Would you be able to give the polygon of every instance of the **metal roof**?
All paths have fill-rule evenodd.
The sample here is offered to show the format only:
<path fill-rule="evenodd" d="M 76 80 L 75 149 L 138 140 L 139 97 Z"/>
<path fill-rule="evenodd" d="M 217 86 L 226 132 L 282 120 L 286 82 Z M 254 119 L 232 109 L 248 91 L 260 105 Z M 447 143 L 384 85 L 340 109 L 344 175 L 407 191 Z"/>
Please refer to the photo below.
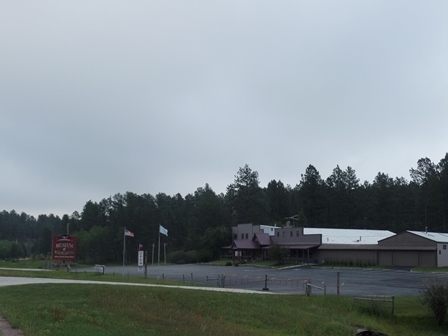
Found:
<path fill-rule="evenodd" d="M 377 244 L 379 240 L 381 240 L 396 235 L 392 232 L 387 230 L 375 230 L 353 229 L 320 228 L 304 228 L 304 234 L 322 234 L 322 244 L 343 244 L 360 245 Z"/>
<path fill-rule="evenodd" d="M 243 240 L 234 240 L 233 245 L 232 245 L 234 249 L 259 249 L 260 247 L 260 246 L 257 241 Z"/>
<path fill-rule="evenodd" d="M 270 235 L 267 233 L 256 233 L 255 236 L 256 242 L 257 240 L 260 245 L 268 245 L 272 244 L 272 240 Z"/>
<path fill-rule="evenodd" d="M 371 250 L 378 251 L 383 250 L 387 251 L 391 250 L 398 251 L 398 250 L 403 251 L 431 251 L 436 250 L 437 246 L 427 246 L 405 245 L 395 245 L 391 246 L 389 245 L 385 246 L 374 244 L 364 244 L 360 245 L 348 244 L 324 244 L 319 246 L 318 250 L 345 250 L 362 251 Z"/>
<path fill-rule="evenodd" d="M 427 232 L 423 231 L 412 231 L 408 230 L 407 232 L 414 234 L 427 239 L 431 240 L 435 242 L 442 243 L 448 243 L 448 233 Z"/>

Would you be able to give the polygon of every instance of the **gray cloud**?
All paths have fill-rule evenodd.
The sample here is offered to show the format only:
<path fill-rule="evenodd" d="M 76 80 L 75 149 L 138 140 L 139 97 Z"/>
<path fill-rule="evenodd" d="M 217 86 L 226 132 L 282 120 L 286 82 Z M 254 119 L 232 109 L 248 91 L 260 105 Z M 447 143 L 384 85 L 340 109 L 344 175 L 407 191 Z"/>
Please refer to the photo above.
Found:
<path fill-rule="evenodd" d="M 444 90 L 448 83 L 447 46 L 448 4 L 442 0 L 423 3 L 404 1 L 283 2 L 235 1 L 134 1 L 130 3 L 116 1 L 8 2 L 1 4 L 0 23 L 2 51 L 0 69 L 0 201 L 2 208 L 36 214 L 52 212 L 58 214 L 80 211 L 88 199 L 96 201 L 119 192 L 187 194 L 208 183 L 217 192 L 224 192 L 239 168 L 245 164 L 258 171 L 263 186 L 273 179 L 295 186 L 309 164 L 313 164 L 325 179 L 337 165 L 353 167 L 361 180 L 372 181 L 378 172 L 409 179 L 408 171 L 423 156 L 438 162 L 447 152 L 447 99 Z"/>

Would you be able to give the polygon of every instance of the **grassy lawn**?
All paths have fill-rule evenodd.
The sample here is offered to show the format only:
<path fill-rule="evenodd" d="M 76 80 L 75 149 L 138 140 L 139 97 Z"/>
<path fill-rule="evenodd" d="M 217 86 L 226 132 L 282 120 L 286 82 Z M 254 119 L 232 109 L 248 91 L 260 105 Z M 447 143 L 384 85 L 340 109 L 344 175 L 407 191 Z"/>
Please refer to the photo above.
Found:
<path fill-rule="evenodd" d="M 1 260 L 0 263 L 0 268 L 36 268 L 36 269 L 44 267 L 45 263 L 45 260 L 33 260 L 29 259 L 31 260 L 19 260 L 15 261 L 7 260 Z"/>
<path fill-rule="evenodd" d="M 397 298 L 394 317 L 384 314 L 374 315 L 367 313 L 355 306 L 350 297 L 318 296 L 237 294 L 176 289 L 117 286 L 65 284 L 49 285 L 26 285 L 0 288 L 0 312 L 14 327 L 22 329 L 27 335 L 202 335 L 304 335 L 308 336 L 321 335 L 353 335 L 357 327 L 364 327 L 391 335 L 445 335 L 448 331 L 448 327 L 438 328 L 416 298 Z"/>
<path fill-rule="evenodd" d="M 448 324 L 440 328 L 436 326 L 432 317 L 420 303 L 418 297 L 399 297 L 395 299 L 395 316 L 387 314 L 391 306 L 377 307 L 369 312 L 352 301 L 351 297 L 284 295 L 261 295 L 195 291 L 188 289 L 68 284 L 43 284 L 5 287 L 0 287 L 0 312 L 14 327 L 22 329 L 26 335 L 184 335 L 302 335 L 306 336 L 325 335 L 353 335 L 358 327 L 381 332 L 391 336 L 408 335 L 448 335 Z M 86 272 L 70 272 L 53 270 L 44 272 L 0 270 L 0 276 L 21 276 L 128 282 L 177 284 L 173 281 L 141 278 L 118 275 L 98 275 Z M 28 268 L 22 264 L 14 263 L 15 267 Z M 12 267 L 1 264 L 0 267 Z"/>

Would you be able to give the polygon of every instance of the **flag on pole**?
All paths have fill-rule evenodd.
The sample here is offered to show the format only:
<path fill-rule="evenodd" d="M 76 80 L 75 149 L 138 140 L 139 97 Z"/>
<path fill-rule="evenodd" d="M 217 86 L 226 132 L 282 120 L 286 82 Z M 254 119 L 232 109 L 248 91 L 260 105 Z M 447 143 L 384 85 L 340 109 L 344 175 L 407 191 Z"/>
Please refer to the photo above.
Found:
<path fill-rule="evenodd" d="M 125 236 L 132 237 L 134 237 L 134 233 L 133 233 L 125 228 Z"/>
<path fill-rule="evenodd" d="M 168 230 L 161 225 L 159 225 L 159 232 L 164 235 L 168 236 Z"/>
<path fill-rule="evenodd" d="M 138 249 L 139 251 L 143 250 L 143 245 L 141 244 L 138 245 Z"/>

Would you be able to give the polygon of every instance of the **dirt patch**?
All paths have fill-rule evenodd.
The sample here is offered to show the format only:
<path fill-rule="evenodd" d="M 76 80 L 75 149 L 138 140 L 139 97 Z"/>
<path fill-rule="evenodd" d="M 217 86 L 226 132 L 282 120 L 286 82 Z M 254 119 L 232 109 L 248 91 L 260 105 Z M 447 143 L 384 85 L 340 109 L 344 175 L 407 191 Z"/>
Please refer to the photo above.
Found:
<path fill-rule="evenodd" d="M 13 329 L 7 320 L 0 316 L 0 335 L 5 336 L 24 336 L 24 334 L 21 330 L 17 329 Z"/>

